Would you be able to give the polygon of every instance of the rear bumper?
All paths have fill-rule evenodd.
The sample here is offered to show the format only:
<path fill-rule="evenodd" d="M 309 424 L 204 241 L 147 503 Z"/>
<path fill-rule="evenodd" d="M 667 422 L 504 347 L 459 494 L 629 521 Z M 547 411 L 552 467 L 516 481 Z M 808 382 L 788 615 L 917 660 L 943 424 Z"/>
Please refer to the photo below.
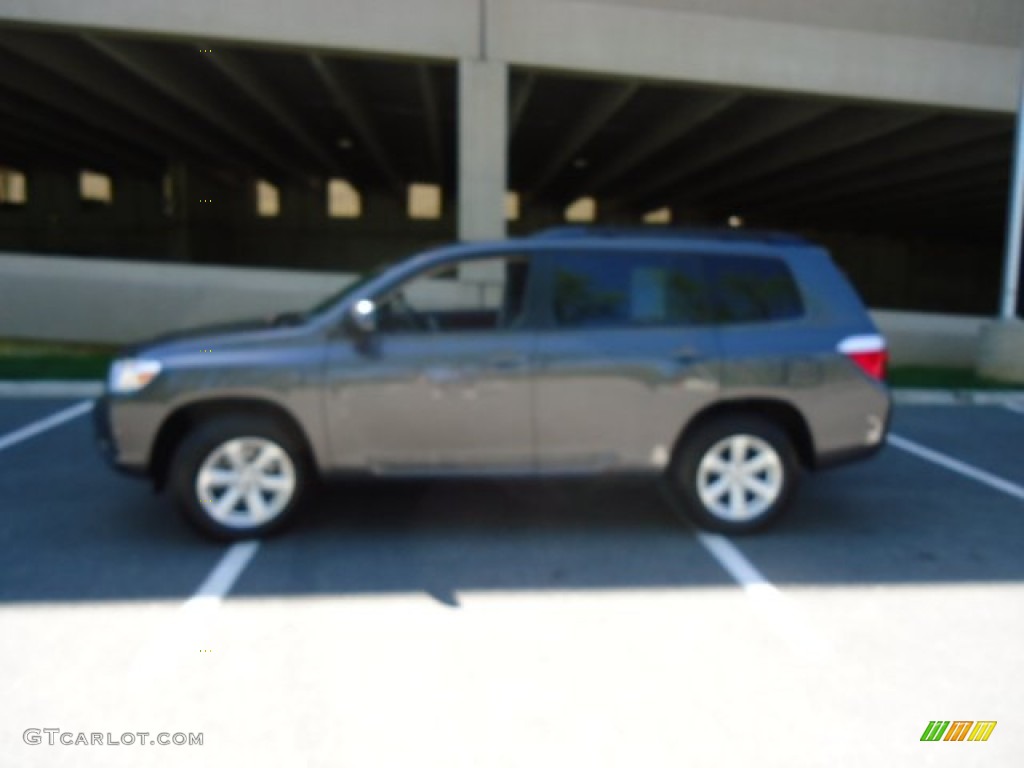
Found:
<path fill-rule="evenodd" d="M 886 444 L 891 424 L 893 410 L 892 405 L 892 399 L 888 389 L 883 389 L 884 401 L 881 408 L 873 414 L 868 414 L 868 418 L 874 416 L 881 419 L 880 436 L 876 442 L 838 448 L 818 454 L 815 461 L 815 469 L 822 470 L 836 467 L 869 459 L 877 455 Z"/>
<path fill-rule="evenodd" d="M 878 443 L 868 446 L 862 446 L 834 451 L 824 454 L 819 454 L 816 459 L 815 470 L 825 470 L 849 464 L 867 460 L 878 454 L 886 442 L 884 436 Z"/>

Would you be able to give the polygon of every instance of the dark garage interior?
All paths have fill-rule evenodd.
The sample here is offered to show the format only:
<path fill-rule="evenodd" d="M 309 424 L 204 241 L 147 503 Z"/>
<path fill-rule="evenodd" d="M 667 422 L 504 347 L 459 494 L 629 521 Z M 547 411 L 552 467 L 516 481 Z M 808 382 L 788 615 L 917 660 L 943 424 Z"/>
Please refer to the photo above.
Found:
<path fill-rule="evenodd" d="M 456 74 L 453 64 L 428 60 L 368 58 L 319 51 L 245 47 L 198 40 L 144 39 L 76 30 L 58 32 L 12 26 L 0 28 L 0 251 L 356 272 L 455 236 Z M 574 220 L 613 224 L 743 226 L 797 231 L 828 245 L 872 307 L 987 314 L 996 308 L 1012 145 L 1012 116 L 733 90 L 711 90 L 677 83 L 588 77 L 515 68 L 509 90 L 509 231 L 518 235 L 564 220 L 571 205 Z"/>

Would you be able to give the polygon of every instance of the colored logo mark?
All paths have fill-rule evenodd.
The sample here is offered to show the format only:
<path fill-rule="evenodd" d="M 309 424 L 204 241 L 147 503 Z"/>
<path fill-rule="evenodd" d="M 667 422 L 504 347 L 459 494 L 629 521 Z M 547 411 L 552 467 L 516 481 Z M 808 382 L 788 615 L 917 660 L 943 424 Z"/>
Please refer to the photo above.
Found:
<path fill-rule="evenodd" d="M 921 737 L 920 741 L 988 741 L 998 721 L 930 721 Z"/>

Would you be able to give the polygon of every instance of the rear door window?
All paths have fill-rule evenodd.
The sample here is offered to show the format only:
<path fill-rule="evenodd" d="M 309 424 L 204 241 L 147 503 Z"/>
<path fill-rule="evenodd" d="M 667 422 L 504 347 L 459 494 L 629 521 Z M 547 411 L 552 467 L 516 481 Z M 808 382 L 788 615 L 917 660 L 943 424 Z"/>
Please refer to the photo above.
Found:
<path fill-rule="evenodd" d="M 770 257 L 727 255 L 716 255 L 705 258 L 704 269 L 712 289 L 715 320 L 720 323 L 758 323 L 796 319 L 804 314 L 803 300 L 790 270 L 781 259 Z"/>
<path fill-rule="evenodd" d="M 688 255 L 656 252 L 606 252 L 565 251 L 553 255 L 551 271 L 551 319 L 557 328 L 601 328 L 694 325 L 709 322 L 710 302 L 701 277 L 699 260 Z"/>

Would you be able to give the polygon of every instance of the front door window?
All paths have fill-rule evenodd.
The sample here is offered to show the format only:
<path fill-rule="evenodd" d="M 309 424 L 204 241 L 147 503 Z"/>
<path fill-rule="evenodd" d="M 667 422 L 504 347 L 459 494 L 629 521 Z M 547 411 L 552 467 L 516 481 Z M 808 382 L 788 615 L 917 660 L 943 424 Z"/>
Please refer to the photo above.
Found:
<path fill-rule="evenodd" d="M 524 328 L 526 317 L 526 290 L 530 263 L 525 257 L 508 256 L 474 260 L 444 267 L 418 275 L 382 297 L 378 303 L 378 326 L 381 332 L 394 334 L 422 333 L 491 332 Z"/>

